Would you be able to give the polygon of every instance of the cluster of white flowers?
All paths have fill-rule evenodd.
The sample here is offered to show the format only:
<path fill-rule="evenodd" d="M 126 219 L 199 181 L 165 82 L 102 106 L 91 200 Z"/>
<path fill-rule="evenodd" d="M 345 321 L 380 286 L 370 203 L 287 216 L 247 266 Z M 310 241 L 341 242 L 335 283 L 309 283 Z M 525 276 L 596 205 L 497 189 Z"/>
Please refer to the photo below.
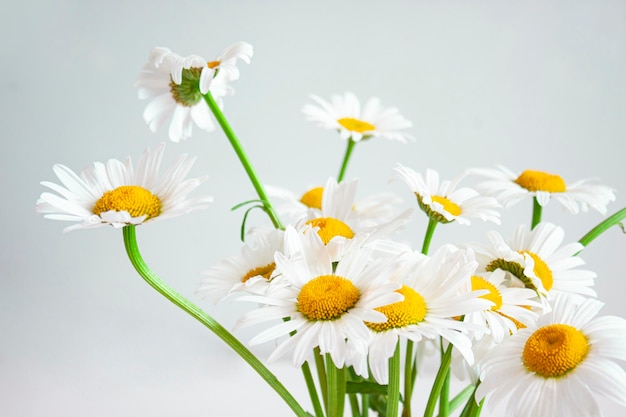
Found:
<path fill-rule="evenodd" d="M 269 361 L 291 352 L 296 367 L 323 354 L 339 368 L 351 367 L 356 375 L 383 385 L 389 383 L 389 363 L 400 344 L 441 343 L 441 350 L 454 346 L 452 366 L 457 375 L 470 375 L 477 387 L 475 401 L 487 400 L 487 408 L 508 400 L 507 416 L 600 416 L 594 394 L 605 395 L 626 406 L 626 373 L 614 360 L 626 360 L 626 320 L 615 317 L 594 318 L 603 304 L 594 299 L 594 272 L 582 269 L 581 242 L 564 242 L 565 234 L 560 226 L 542 221 L 530 226 L 520 225 L 509 239 L 494 231 L 485 236 L 487 243 L 446 244 L 430 251 L 430 240 L 437 224 L 470 225 L 473 218 L 500 224 L 502 210 L 528 197 L 544 208 L 553 198 L 573 214 L 592 208 L 604 214 L 615 195 L 611 188 L 582 182 L 569 185 L 559 176 L 529 169 L 518 175 L 506 169 L 469 169 L 450 181 L 441 181 L 435 169 L 422 173 L 398 164 L 390 176 L 405 183 L 413 206 L 404 209 L 400 198 L 384 194 L 357 200 L 357 179 L 328 178 L 325 183 L 300 194 L 276 187 L 267 187 L 269 198 L 277 203 L 278 215 L 289 222 L 282 228 L 252 227 L 240 252 L 206 269 L 198 294 L 219 301 L 227 299 L 253 303 L 255 307 L 240 318 L 238 327 L 273 322 L 251 340 L 250 344 L 278 341 Z M 69 228 L 136 225 L 205 207 L 211 197 L 186 198 L 205 178 L 184 180 L 194 160 L 182 155 L 158 182 L 157 176 L 164 145 L 141 156 L 136 171 L 129 160 L 98 163 L 78 175 L 60 164 L 53 169 L 63 185 L 41 183 L 60 195 L 43 192 L 36 208 L 48 218 L 78 222 Z M 169 122 L 169 138 L 175 143 L 190 136 L 194 122 L 202 130 L 213 130 L 216 125 L 203 97 L 210 93 L 222 108 L 222 97 L 233 93 L 230 83 L 238 78 L 237 58 L 249 63 L 253 47 L 241 42 L 226 49 L 211 63 L 198 56 L 181 57 L 164 48 L 154 48 L 136 83 L 140 98 L 151 98 L 143 116 L 153 131 Z M 414 139 L 402 131 L 412 125 L 395 108 L 384 108 L 376 97 L 369 100 L 362 109 L 356 95 L 347 93 L 328 102 L 316 96 L 302 109 L 307 119 L 338 132 L 340 138 L 355 144 L 380 137 L 404 143 Z M 421 215 L 428 224 L 426 240 L 420 249 L 393 240 L 393 233 Z M 459 183 L 473 179 L 476 184 L 471 188 Z"/>

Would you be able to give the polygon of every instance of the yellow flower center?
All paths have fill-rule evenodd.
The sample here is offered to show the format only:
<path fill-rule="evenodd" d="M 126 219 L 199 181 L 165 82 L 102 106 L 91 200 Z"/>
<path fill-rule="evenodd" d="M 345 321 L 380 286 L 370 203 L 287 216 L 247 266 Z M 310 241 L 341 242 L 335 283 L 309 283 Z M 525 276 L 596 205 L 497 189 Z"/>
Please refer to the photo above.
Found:
<path fill-rule="evenodd" d="M 502 313 L 498 311 L 497 313 L 506 318 L 512 321 L 515 325 L 517 330 L 519 330 L 527 327 L 525 324 L 519 321 L 514 318 Z M 526 306 L 522 306 L 522 307 L 530 309 L 530 307 Z"/>
<path fill-rule="evenodd" d="M 322 275 L 311 280 L 303 286 L 297 298 L 297 305 L 298 311 L 304 315 L 308 320 L 334 320 L 339 318 L 350 309 L 355 306 L 360 297 L 360 292 L 350 280 L 336 275 Z"/>
<path fill-rule="evenodd" d="M 455 203 L 449 200 L 448 198 L 440 196 L 432 196 L 431 198 L 433 202 L 436 202 L 442 205 L 444 210 L 451 214 L 455 216 L 459 216 L 461 213 L 461 208 Z"/>
<path fill-rule="evenodd" d="M 387 317 L 387 321 L 383 323 L 377 323 L 365 322 L 368 327 L 377 332 L 381 332 L 395 328 L 401 328 L 413 324 L 417 324 L 424 320 L 427 310 L 426 302 L 421 295 L 411 288 L 404 285 L 396 291 L 404 296 L 404 300 L 375 309 L 382 313 Z"/>
<path fill-rule="evenodd" d="M 276 269 L 276 265 L 273 261 L 272 263 L 254 268 L 247 272 L 242 279 L 241 282 L 245 282 L 251 278 L 257 276 L 261 276 L 267 280 L 269 280 L 272 273 Z"/>
<path fill-rule="evenodd" d="M 530 255 L 534 262 L 534 266 L 533 270 L 536 276 L 541 280 L 542 284 L 546 291 L 550 291 L 553 286 L 553 275 L 551 270 L 545 262 L 537 255 L 531 252 L 527 251 L 518 251 L 521 253 Z"/>
<path fill-rule="evenodd" d="M 301 198 L 300 202 L 308 207 L 321 210 L 322 206 L 322 197 L 324 189 L 323 187 L 316 187 L 306 192 Z"/>
<path fill-rule="evenodd" d="M 333 237 L 340 236 L 350 239 L 354 237 L 354 233 L 348 225 L 338 219 L 327 217 L 323 217 L 317 218 L 308 221 L 305 223 L 314 227 L 319 227 L 318 234 L 326 245 L 328 244 Z"/>
<path fill-rule="evenodd" d="M 543 327 L 535 331 L 526 342 L 523 352 L 522 358 L 524 364 L 528 370 L 546 378 L 563 376 L 577 367 L 585 358 L 589 350 L 589 345 L 587 339 L 584 334 L 577 329 L 566 324 L 552 324 Z"/>
<path fill-rule="evenodd" d="M 161 209 L 161 203 L 158 197 L 153 194 L 149 191 L 139 186 L 121 186 L 113 190 L 106 191 L 93 207 L 93 212 L 98 215 L 108 211 L 126 211 L 133 217 L 137 217 L 147 215 L 145 220 L 159 216 Z"/>
<path fill-rule="evenodd" d="M 342 118 L 337 120 L 338 123 L 347 130 L 362 133 L 369 131 L 372 131 L 376 129 L 376 127 L 368 122 L 353 118 L 347 117 L 349 118 Z"/>
<path fill-rule="evenodd" d="M 212 69 L 217 67 L 222 63 L 218 60 L 215 61 L 207 62 L 207 67 Z"/>
<path fill-rule="evenodd" d="M 542 191 L 554 193 L 559 192 L 566 192 L 566 185 L 564 181 L 560 176 L 532 170 L 526 170 L 513 182 L 530 191 Z"/>
<path fill-rule="evenodd" d="M 502 296 L 498 289 L 494 285 L 483 278 L 478 276 L 471 276 L 471 282 L 472 290 L 487 290 L 490 292 L 486 294 L 479 297 L 493 302 L 494 304 L 491 308 L 491 310 L 495 311 L 499 310 L 502 306 Z"/>

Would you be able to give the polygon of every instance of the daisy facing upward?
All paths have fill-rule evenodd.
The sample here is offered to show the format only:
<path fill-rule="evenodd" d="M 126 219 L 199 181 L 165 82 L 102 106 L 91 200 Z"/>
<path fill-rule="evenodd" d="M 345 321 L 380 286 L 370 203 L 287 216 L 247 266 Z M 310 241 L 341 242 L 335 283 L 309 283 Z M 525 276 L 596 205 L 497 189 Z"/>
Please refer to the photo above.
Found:
<path fill-rule="evenodd" d="M 184 180 L 196 159 L 181 154 L 159 180 L 158 173 L 164 150 L 164 143 L 155 150 L 146 149 L 134 169 L 131 159 L 127 157 L 124 162 L 112 159 L 104 163 L 96 162 L 78 175 L 68 168 L 59 164 L 52 167 L 62 185 L 45 181 L 41 184 L 57 193 L 44 192 L 38 200 L 36 208 L 38 212 L 50 219 L 77 222 L 77 224 L 67 227 L 64 231 L 82 228 L 93 228 L 109 224 L 115 227 L 122 227 L 129 224 L 136 225 L 177 216 L 195 210 L 204 208 L 213 199 L 208 196 L 202 196 L 191 199 L 187 198 L 188 194 L 208 178 L 205 177 Z"/>
<path fill-rule="evenodd" d="M 251 345 L 284 338 L 267 360 L 272 361 L 290 350 L 294 350 L 293 363 L 299 367 L 312 353 L 314 348 L 319 347 L 321 353 L 330 355 L 336 367 L 343 367 L 347 357 L 366 355 L 369 338 L 369 331 L 364 322 L 382 322 L 386 320 L 385 315 L 374 309 L 402 300 L 404 296 L 394 291 L 401 286 L 389 280 L 392 268 L 370 268 L 369 261 L 370 250 L 364 248 L 349 253 L 337 263 L 335 269 L 327 247 L 316 233 L 300 233 L 289 226 L 285 232 L 285 254 L 277 253 L 275 259 L 277 268 L 281 271 L 281 275 L 275 278 L 266 296 L 244 296 L 242 300 L 258 302 L 264 305 L 244 315 L 239 322 L 240 327 L 268 321 L 290 319 L 261 332 L 250 341 Z"/>
<path fill-rule="evenodd" d="M 483 367 L 482 380 L 476 392 L 476 401 L 487 398 L 487 407 L 493 408 L 500 403 L 508 403 L 505 415 L 512 417 L 544 416 L 590 417 L 602 415 L 595 395 L 605 396 L 626 407 L 626 371 L 615 361 L 626 361 L 626 320 L 615 316 L 595 317 L 604 304 L 594 299 L 576 300 L 562 294 L 555 298 L 552 311 L 539 318 L 536 325 L 520 330 L 491 352 Z"/>

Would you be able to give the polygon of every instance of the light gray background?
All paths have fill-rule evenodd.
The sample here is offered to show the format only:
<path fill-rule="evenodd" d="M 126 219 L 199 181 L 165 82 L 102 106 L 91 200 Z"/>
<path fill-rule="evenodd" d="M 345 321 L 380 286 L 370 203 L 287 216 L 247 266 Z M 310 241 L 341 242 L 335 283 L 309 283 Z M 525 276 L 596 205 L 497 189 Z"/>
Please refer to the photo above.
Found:
<path fill-rule="evenodd" d="M 0 154 L 3 183 L 0 313 L 0 415 L 10 417 L 61 416 L 135 416 L 290 415 L 289 410 L 271 390 L 214 336 L 154 292 L 134 272 L 124 254 L 121 231 L 107 228 L 61 234 L 64 223 L 45 220 L 33 210 L 44 180 L 55 181 L 51 166 L 60 162 L 78 171 L 94 161 L 138 155 L 143 149 L 168 140 L 165 130 L 153 135 L 140 117 L 146 102 L 138 101 L 132 82 L 153 46 L 167 46 L 182 55 L 195 53 L 210 58 L 233 41 L 246 40 L 255 46 L 251 66 L 242 65 L 235 96 L 227 98 L 225 110 L 264 182 L 301 191 L 337 173 L 344 146 L 333 132 L 318 130 L 299 113 L 311 92 L 325 97 L 350 90 L 363 99 L 375 95 L 413 121 L 416 142 L 408 145 L 375 140 L 357 146 L 348 175 L 360 177 L 360 197 L 372 192 L 393 191 L 412 201 L 403 184 L 386 184 L 396 161 L 422 171 L 431 166 L 448 179 L 467 167 L 490 167 L 498 163 L 518 171 L 529 168 L 558 173 L 568 182 L 591 177 L 618 189 L 618 200 L 608 208 L 611 213 L 625 205 L 624 133 L 626 129 L 626 3 L 622 1 L 346 1 L 286 2 L 168 1 L 100 2 L 70 0 L 5 2 L 0 19 L 0 86 L 4 151 Z M 216 201 L 208 210 L 138 229 L 140 245 L 148 264 L 177 290 L 195 301 L 230 328 L 244 306 L 216 306 L 193 295 L 202 270 L 239 250 L 238 233 L 242 212 L 231 213 L 228 208 L 255 195 L 222 134 L 198 132 L 190 141 L 166 146 L 166 161 L 183 152 L 198 156 L 192 175 L 211 174 L 199 192 L 213 195 Z M 624 261 L 626 237 L 615 227 L 582 253 L 589 267 L 598 273 L 598 297 L 607 303 L 603 313 L 626 316 Z M 574 241 L 603 218 L 596 212 L 572 216 L 553 203 L 544 213 L 544 219 L 564 225 L 567 241 Z M 432 245 L 481 239 L 494 226 L 480 222 L 468 229 L 455 224 L 439 228 Z M 285 360 L 271 366 L 305 404 L 309 404 L 299 372 Z M 530 200 L 505 213 L 504 236 L 530 218 Z M 419 246 L 424 232 L 425 218 L 417 216 L 403 235 Z M 607 416 L 623 415 L 624 409 L 607 404 Z M 253 349 L 264 358 L 273 348 L 268 345 Z M 245 341 L 259 328 L 236 333 Z M 260 213 L 253 213 L 251 222 L 264 222 Z"/>

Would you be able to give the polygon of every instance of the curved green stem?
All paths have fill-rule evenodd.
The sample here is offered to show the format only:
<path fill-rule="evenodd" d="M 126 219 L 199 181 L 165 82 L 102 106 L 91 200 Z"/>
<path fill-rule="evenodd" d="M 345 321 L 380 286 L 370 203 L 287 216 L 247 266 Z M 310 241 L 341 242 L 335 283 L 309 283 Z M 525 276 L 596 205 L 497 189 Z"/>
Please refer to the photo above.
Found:
<path fill-rule="evenodd" d="M 400 344 L 398 341 L 393 355 L 389 360 L 389 370 L 388 393 L 386 413 L 386 417 L 397 417 L 398 415 L 400 395 Z"/>
<path fill-rule="evenodd" d="M 344 156 L 339 174 L 337 180 L 337 182 L 341 182 L 343 180 L 347 167 L 349 161 L 356 142 L 349 138 L 347 142 L 347 147 Z"/>
<path fill-rule="evenodd" d="M 204 325 L 223 341 L 255 370 L 279 395 L 298 417 L 308 417 L 309 415 L 299 404 L 291 394 L 273 374 L 236 338 L 215 320 L 205 312 L 168 286 L 150 269 L 144 261 L 139 251 L 136 239 L 135 225 L 131 225 L 123 228 L 124 243 L 129 259 L 140 276 L 159 293 Z"/>
<path fill-rule="evenodd" d="M 262 185 L 255 172 L 247 156 L 237 138 L 233 130 L 223 114 L 217 103 L 209 91 L 204 96 L 205 101 L 226 135 L 245 170 L 251 182 L 264 206 L 266 212 L 270 218 L 275 228 L 280 229 L 284 228 L 277 214 L 271 204 Z"/>
<path fill-rule="evenodd" d="M 533 209 L 531 226 L 531 230 L 535 228 L 541 221 L 542 215 L 542 207 L 539 203 L 536 197 L 534 197 L 533 200 Z"/>
<path fill-rule="evenodd" d="M 435 407 L 448 374 L 451 362 L 452 350 L 453 345 L 450 342 L 442 358 L 440 366 L 432 387 L 424 414 L 424 417 L 432 417 L 434 413 Z"/>
<path fill-rule="evenodd" d="M 586 246 L 603 233 L 609 228 L 613 226 L 618 224 L 626 218 L 626 206 L 600 223 L 583 236 L 579 241 L 583 246 Z"/>
<path fill-rule="evenodd" d="M 422 254 L 427 255 L 428 253 L 430 244 L 436 227 L 438 223 L 437 221 L 430 218 L 429 217 L 429 221 L 425 235 L 422 247 Z"/>

